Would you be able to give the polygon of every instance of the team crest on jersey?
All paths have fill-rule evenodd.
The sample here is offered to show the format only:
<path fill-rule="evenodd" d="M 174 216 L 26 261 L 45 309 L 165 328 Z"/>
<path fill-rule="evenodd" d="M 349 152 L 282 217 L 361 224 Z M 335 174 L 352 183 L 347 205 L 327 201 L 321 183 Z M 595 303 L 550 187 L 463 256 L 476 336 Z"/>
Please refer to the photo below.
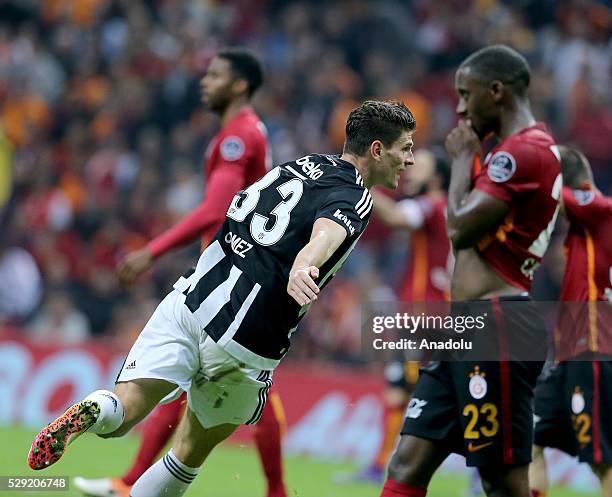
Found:
<path fill-rule="evenodd" d="M 579 205 L 584 206 L 590 204 L 595 198 L 595 193 L 590 190 L 573 190 L 573 195 L 576 201 Z"/>
<path fill-rule="evenodd" d="M 233 135 L 227 137 L 221 142 L 220 147 L 220 151 L 221 155 L 225 160 L 230 161 L 235 161 L 240 159 L 244 155 L 245 149 L 244 141 L 237 136 Z"/>
<path fill-rule="evenodd" d="M 487 382 L 485 379 L 486 373 L 480 371 L 479 366 L 475 366 L 474 371 L 470 375 L 470 379 L 468 387 L 469 392 L 471 396 L 475 399 L 482 399 L 486 395 L 488 388 Z"/>
<path fill-rule="evenodd" d="M 584 396 L 580 388 L 581 387 L 576 387 L 572 395 L 571 402 L 571 408 L 573 413 L 577 415 L 583 412 L 586 406 Z"/>
<path fill-rule="evenodd" d="M 513 156 L 509 152 L 501 151 L 494 154 L 491 158 L 488 165 L 488 175 L 493 182 L 500 183 L 509 180 L 514 174 L 516 170 L 516 162 Z"/>

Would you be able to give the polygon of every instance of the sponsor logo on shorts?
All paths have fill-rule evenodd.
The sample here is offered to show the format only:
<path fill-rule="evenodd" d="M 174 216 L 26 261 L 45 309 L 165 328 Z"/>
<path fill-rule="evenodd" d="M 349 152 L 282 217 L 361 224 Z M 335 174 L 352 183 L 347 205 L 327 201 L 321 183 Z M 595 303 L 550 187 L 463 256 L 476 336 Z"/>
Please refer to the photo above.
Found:
<path fill-rule="evenodd" d="M 130 363 L 130 364 L 125 367 L 126 370 L 132 370 L 136 368 L 136 362 L 135 360 Z"/>
<path fill-rule="evenodd" d="M 576 387 L 571 399 L 571 408 L 573 413 L 577 415 L 584 411 L 586 405 L 583 393 L 579 387 Z"/>
<path fill-rule="evenodd" d="M 488 165 L 487 173 L 490 179 L 495 182 L 498 183 L 504 182 L 510 179 L 514 174 L 516 170 L 516 162 L 513 156 L 509 152 L 501 151 L 496 153 L 492 156 Z"/>
<path fill-rule="evenodd" d="M 412 398 L 409 403 L 406 412 L 406 417 L 414 419 L 418 418 L 422 414 L 423 408 L 427 405 L 428 401 L 423 400 L 415 398 Z"/>
<path fill-rule="evenodd" d="M 480 371 L 479 366 L 475 366 L 474 372 L 470 373 L 470 379 L 468 387 L 469 392 L 471 396 L 475 399 L 482 399 L 486 395 L 488 388 L 487 382 L 485 379 L 486 373 Z"/>
<path fill-rule="evenodd" d="M 468 452 L 470 453 L 474 453 L 479 451 L 493 444 L 493 442 L 489 442 L 481 444 L 476 445 L 470 442 L 468 445 Z"/>

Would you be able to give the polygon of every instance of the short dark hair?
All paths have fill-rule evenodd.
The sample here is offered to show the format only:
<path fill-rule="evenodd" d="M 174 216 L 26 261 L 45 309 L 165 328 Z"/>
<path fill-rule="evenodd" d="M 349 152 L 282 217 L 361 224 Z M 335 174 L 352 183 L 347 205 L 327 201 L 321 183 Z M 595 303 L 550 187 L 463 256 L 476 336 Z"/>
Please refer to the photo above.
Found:
<path fill-rule="evenodd" d="M 461 67 L 469 67 L 473 70 L 475 75 L 480 78 L 484 84 L 488 84 L 494 80 L 498 80 L 513 89 L 514 93 L 520 96 L 524 96 L 530 83 L 530 68 L 526 59 L 519 53 L 515 50 L 505 45 L 492 45 L 481 49 L 472 54 L 462 62 Z"/>
<path fill-rule="evenodd" d="M 260 61 L 254 53 L 246 49 L 240 48 L 226 48 L 219 51 L 216 56 L 224 59 L 230 62 L 232 70 L 236 78 L 245 80 L 248 84 L 248 96 L 251 97 L 256 90 L 260 87 L 263 81 L 263 69 Z"/>
<path fill-rule="evenodd" d="M 350 113 L 346 125 L 346 138 L 344 146 L 344 151 L 358 155 L 363 156 L 374 140 L 379 140 L 386 146 L 391 146 L 400 136 L 403 131 L 414 131 L 416 127 L 416 122 L 412 113 L 402 102 L 379 101 L 369 100 L 364 102 Z"/>
<path fill-rule="evenodd" d="M 579 188 L 586 182 L 593 182 L 593 177 L 588 160 L 581 151 L 572 147 L 559 145 L 561 161 L 561 169 L 563 177 L 563 181 L 564 185 L 574 189 Z"/>

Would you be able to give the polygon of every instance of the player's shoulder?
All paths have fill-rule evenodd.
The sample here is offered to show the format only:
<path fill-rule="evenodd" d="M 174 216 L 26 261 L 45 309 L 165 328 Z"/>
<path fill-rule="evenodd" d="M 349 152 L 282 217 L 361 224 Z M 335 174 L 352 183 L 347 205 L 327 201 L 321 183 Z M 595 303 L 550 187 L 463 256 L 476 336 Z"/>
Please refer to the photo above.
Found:
<path fill-rule="evenodd" d="M 327 187 L 341 184 L 347 187 L 353 187 L 358 190 L 365 189 L 362 177 L 355 167 L 350 163 L 341 159 L 338 155 L 324 154 L 313 154 L 306 155 L 295 160 L 282 165 L 282 167 L 288 170 L 301 179 L 309 182 L 312 186 Z"/>
<path fill-rule="evenodd" d="M 527 128 L 511 135 L 499 143 L 486 157 L 487 173 L 491 180 L 498 183 L 506 182 L 520 170 L 519 177 L 543 174 L 547 176 L 560 173 L 560 155 L 554 139 L 544 124 L 537 123 L 537 125 Z"/>
<path fill-rule="evenodd" d="M 522 130 L 507 137 L 498 144 L 493 150 L 494 155 L 498 153 L 515 154 L 523 155 L 538 152 L 542 150 L 546 150 L 550 152 L 554 155 L 555 140 L 545 125 L 539 122 L 538 124 Z"/>
<path fill-rule="evenodd" d="M 220 155 L 227 161 L 235 161 L 239 160 L 252 149 L 257 147 L 260 144 L 265 144 L 267 137 L 265 126 L 259 119 L 252 109 L 247 108 L 242 110 L 221 129 L 217 134 L 215 142 L 219 150 Z"/>

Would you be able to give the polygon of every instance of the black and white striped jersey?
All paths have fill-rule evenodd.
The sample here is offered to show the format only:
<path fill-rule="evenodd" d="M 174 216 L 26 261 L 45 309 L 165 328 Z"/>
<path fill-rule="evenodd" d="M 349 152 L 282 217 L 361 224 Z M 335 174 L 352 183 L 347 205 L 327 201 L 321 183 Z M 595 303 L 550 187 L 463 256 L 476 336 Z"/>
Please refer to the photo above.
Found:
<path fill-rule="evenodd" d="M 226 220 L 195 266 L 178 280 L 174 287 L 186 295 L 185 304 L 198 320 L 204 331 L 230 354 L 249 365 L 262 369 L 274 369 L 289 347 L 290 337 L 308 306 L 301 307 L 287 294 L 289 272 L 298 253 L 309 241 L 315 220 L 322 217 L 335 221 L 347 231 L 347 237 L 340 247 L 320 269 L 319 286 L 324 287 L 342 265 L 366 227 L 374 203 L 359 173 L 353 165 L 335 156 L 313 154 L 274 168 L 259 180 L 235 195 L 227 213 Z"/>

